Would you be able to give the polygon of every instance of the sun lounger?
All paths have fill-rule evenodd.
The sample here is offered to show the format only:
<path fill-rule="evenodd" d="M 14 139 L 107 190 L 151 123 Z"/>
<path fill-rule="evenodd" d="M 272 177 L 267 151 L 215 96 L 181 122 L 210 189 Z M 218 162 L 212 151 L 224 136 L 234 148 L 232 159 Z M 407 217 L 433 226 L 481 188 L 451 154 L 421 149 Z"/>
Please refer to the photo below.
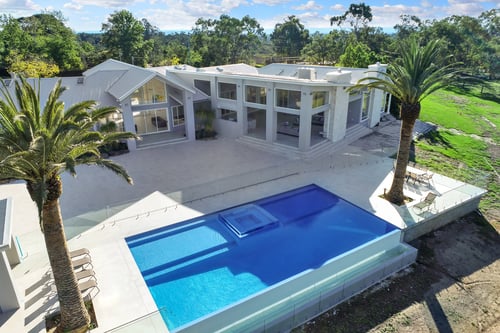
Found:
<path fill-rule="evenodd" d="M 413 181 L 414 185 L 416 181 L 420 182 L 419 177 L 416 173 L 412 172 L 407 172 L 406 177 L 407 182 L 412 181 Z"/>
<path fill-rule="evenodd" d="M 86 257 L 81 257 L 80 259 L 72 260 L 73 269 L 80 269 L 80 268 L 84 269 L 90 267 L 92 267 L 92 263 L 91 262 L 90 257 L 84 256 Z"/>
<path fill-rule="evenodd" d="M 425 211 L 429 211 L 431 206 L 435 206 L 435 200 L 437 196 L 438 195 L 432 192 L 429 192 L 423 200 L 416 204 L 412 207 L 418 215 Z"/>
<path fill-rule="evenodd" d="M 433 174 L 434 173 L 432 173 L 427 172 L 423 174 L 418 176 L 418 181 L 420 182 L 424 182 L 430 185 L 430 181 L 432 180 Z"/>
<path fill-rule="evenodd" d="M 91 278 L 96 279 L 94 271 L 91 269 L 85 269 L 75 272 L 76 279 L 78 280 L 82 280 L 87 278 Z"/>
<path fill-rule="evenodd" d="M 90 252 L 89 250 L 85 248 L 80 248 L 82 249 L 73 250 L 75 251 L 70 251 L 70 257 L 73 259 L 82 256 L 86 256 L 90 257 Z"/>
<path fill-rule="evenodd" d="M 96 281 L 92 279 L 88 279 L 90 280 L 86 280 L 85 282 L 79 283 L 79 287 L 81 294 L 82 292 L 82 297 L 86 298 L 90 298 L 92 297 L 91 294 L 94 289 L 97 289 L 97 291 L 95 295 L 100 292 L 100 290 L 98 286 Z"/>

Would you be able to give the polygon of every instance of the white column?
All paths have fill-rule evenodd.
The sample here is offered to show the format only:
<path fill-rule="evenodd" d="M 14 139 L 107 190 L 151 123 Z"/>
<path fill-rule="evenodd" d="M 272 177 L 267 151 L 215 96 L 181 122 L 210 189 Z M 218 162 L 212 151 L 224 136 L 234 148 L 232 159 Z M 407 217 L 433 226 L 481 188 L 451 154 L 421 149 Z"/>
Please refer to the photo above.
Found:
<path fill-rule="evenodd" d="M 237 99 L 236 102 L 237 121 L 238 125 L 238 131 L 237 136 L 241 136 L 247 133 L 248 124 L 247 113 L 243 111 L 244 105 L 243 107 L 244 95 L 244 84 L 243 80 L 238 80 L 236 84 L 237 93 L 236 94 Z"/>
<path fill-rule="evenodd" d="M 18 246 L 17 245 L 15 237 L 12 234 L 10 244 L 11 244 L 9 248 L 5 250 L 9 263 L 12 266 L 19 264 L 21 261 L 21 257 Z"/>
<path fill-rule="evenodd" d="M 20 308 L 22 302 L 21 301 L 20 295 L 17 291 L 17 289 L 14 284 L 13 275 L 12 277 L 10 266 L 6 254 L 2 251 L 0 254 L 0 307 L 3 312 L 14 310 Z"/>
<path fill-rule="evenodd" d="M 368 118 L 368 124 L 370 128 L 376 126 L 380 121 L 381 113 L 383 112 L 382 108 L 384 102 L 385 94 L 382 90 L 376 89 L 372 89 L 370 99 Z M 375 76 L 381 78 L 383 77 L 383 75 L 375 72 L 386 72 L 387 65 L 383 65 L 379 63 L 367 66 L 369 70 L 366 74 L 366 76 L 371 77 Z"/>
<path fill-rule="evenodd" d="M 351 71 L 343 71 L 339 69 L 338 71 L 330 72 L 326 74 L 326 80 L 336 85 L 343 84 L 346 86 L 337 86 L 330 98 L 330 103 L 333 108 L 329 125 L 329 131 L 331 127 L 331 132 L 329 132 L 329 137 L 333 143 L 341 140 L 345 137 L 346 131 L 349 102 L 349 94 L 346 90 L 349 85 L 350 87 L 351 75 Z"/>
<path fill-rule="evenodd" d="M 121 110 L 122 110 L 122 114 L 124 125 L 124 130 L 128 132 L 136 133 L 134 122 L 133 115 L 131 108 L 130 98 L 128 98 L 122 102 L 120 106 Z M 137 149 L 136 144 L 136 140 L 132 139 L 128 139 L 127 142 L 129 150 L 135 150 Z"/>
<path fill-rule="evenodd" d="M 345 136 L 346 132 L 347 120 L 349 101 L 349 94 L 346 90 L 346 87 L 336 87 L 333 100 L 334 100 L 334 106 L 331 119 L 330 121 L 331 129 L 330 137 L 332 142 L 336 142 L 342 140 Z"/>
<path fill-rule="evenodd" d="M 184 110 L 185 124 L 184 122 L 185 129 L 185 133 L 188 140 L 192 141 L 196 140 L 195 119 L 194 109 L 193 102 L 193 95 L 191 92 L 185 91 L 183 95 L 184 97 Z"/>
<path fill-rule="evenodd" d="M 300 114 L 299 139 L 299 151 L 305 151 L 310 148 L 311 136 L 311 126 L 312 118 L 311 114 L 312 110 L 312 92 L 308 87 L 304 87 L 301 92 Z"/>
<path fill-rule="evenodd" d="M 266 100 L 266 141 L 271 143 L 276 141 L 277 131 L 277 114 L 274 110 L 275 100 L 275 96 L 274 85 L 270 85 L 266 87 L 267 91 Z"/>

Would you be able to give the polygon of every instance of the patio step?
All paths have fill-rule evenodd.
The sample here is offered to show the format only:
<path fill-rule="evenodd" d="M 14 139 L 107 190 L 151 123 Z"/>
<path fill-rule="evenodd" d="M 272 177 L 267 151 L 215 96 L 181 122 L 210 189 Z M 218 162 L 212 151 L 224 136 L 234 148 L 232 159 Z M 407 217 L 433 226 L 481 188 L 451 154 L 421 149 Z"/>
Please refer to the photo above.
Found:
<path fill-rule="evenodd" d="M 259 139 L 248 136 L 237 137 L 236 141 L 264 151 L 278 154 L 292 159 L 296 159 L 300 158 L 298 149 L 293 147 L 287 146 L 282 144 L 270 143 L 264 140 Z"/>
<path fill-rule="evenodd" d="M 270 143 L 266 141 L 248 136 L 243 136 L 238 138 L 237 141 L 265 151 L 275 153 L 294 159 L 306 159 L 308 160 L 331 154 L 345 147 L 351 143 L 363 137 L 372 133 L 373 131 L 362 124 L 358 124 L 348 129 L 345 138 L 335 143 L 328 140 L 323 141 L 315 145 L 308 152 L 299 151 L 297 148 L 275 143 Z"/>
<path fill-rule="evenodd" d="M 138 144 L 136 149 L 139 150 L 154 148 L 167 145 L 180 143 L 185 142 L 189 141 L 188 140 L 187 138 L 176 138 L 178 139 L 173 139 L 162 141 L 155 142 L 144 144 Z"/>

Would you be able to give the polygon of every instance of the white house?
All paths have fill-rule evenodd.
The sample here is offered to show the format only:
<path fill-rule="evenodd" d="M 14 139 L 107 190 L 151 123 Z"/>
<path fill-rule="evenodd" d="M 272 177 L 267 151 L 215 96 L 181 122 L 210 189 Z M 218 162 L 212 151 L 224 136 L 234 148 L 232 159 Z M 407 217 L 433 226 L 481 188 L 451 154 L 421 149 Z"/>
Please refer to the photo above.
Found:
<path fill-rule="evenodd" d="M 68 88 L 61 98 L 68 105 L 84 100 L 96 100 L 102 105 L 116 106 L 120 110 L 111 118 L 124 130 L 136 133 L 142 137 L 141 141 L 129 141 L 129 150 L 139 149 L 170 142 L 196 139 L 196 132 L 202 125 L 197 120 L 196 114 L 201 110 L 214 112 L 213 127 L 219 136 L 239 139 L 245 142 L 266 148 L 302 154 L 346 140 L 353 140 L 362 135 L 378 124 L 383 113 L 387 112 L 389 96 L 379 90 L 347 92 L 346 88 L 351 86 L 364 76 L 374 76 L 373 71 L 386 71 L 386 65 L 376 64 L 363 69 L 283 64 L 271 64 L 261 68 L 240 64 L 201 68 L 195 68 L 187 65 L 149 68 L 143 68 L 110 59 L 84 72 L 81 77 L 63 77 L 61 83 Z M 55 84 L 57 78 L 41 79 L 41 95 L 43 100 Z M 9 87 L 14 89 L 11 81 Z"/>

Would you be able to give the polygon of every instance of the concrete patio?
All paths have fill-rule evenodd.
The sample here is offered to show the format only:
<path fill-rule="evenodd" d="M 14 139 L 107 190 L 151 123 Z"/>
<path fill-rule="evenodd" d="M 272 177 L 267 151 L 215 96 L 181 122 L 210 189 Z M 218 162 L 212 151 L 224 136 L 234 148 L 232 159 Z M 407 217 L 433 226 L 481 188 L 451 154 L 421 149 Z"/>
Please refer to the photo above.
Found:
<path fill-rule="evenodd" d="M 156 307 L 125 243 L 124 237 L 312 183 L 319 185 L 405 230 L 405 241 L 414 238 L 475 208 L 484 190 L 435 174 L 430 184 L 407 184 L 404 191 L 415 200 L 407 206 L 397 207 L 379 197 L 391 185 L 393 160 L 389 158 L 397 149 L 398 122 L 394 121 L 370 135 L 332 154 L 312 160 L 297 160 L 256 150 L 241 143 L 221 138 L 213 141 L 200 141 L 169 145 L 134 152 L 113 158 L 128 169 L 136 185 L 130 186 L 110 172 L 99 168 L 79 167 L 77 180 L 64 174 L 64 192 L 61 203 L 70 249 L 85 247 L 90 249 L 100 291 L 93 299 L 99 327 L 92 332 L 104 332 L 157 311 Z M 19 290 L 23 291 L 24 307 L 16 311 L 0 314 L 1 329 L 7 332 L 44 332 L 44 316 L 57 309 L 56 296 L 52 284 L 43 238 L 38 226 L 36 210 L 27 193 L 23 183 L 0 185 L 0 197 L 13 196 L 15 217 L 13 232 L 18 237 L 24 260 L 12 270 Z M 411 207 L 431 190 L 439 195 L 433 209 L 418 215 Z M 165 326 L 158 316 L 150 316 L 138 323 L 148 326 L 148 332 L 165 332 Z"/>

